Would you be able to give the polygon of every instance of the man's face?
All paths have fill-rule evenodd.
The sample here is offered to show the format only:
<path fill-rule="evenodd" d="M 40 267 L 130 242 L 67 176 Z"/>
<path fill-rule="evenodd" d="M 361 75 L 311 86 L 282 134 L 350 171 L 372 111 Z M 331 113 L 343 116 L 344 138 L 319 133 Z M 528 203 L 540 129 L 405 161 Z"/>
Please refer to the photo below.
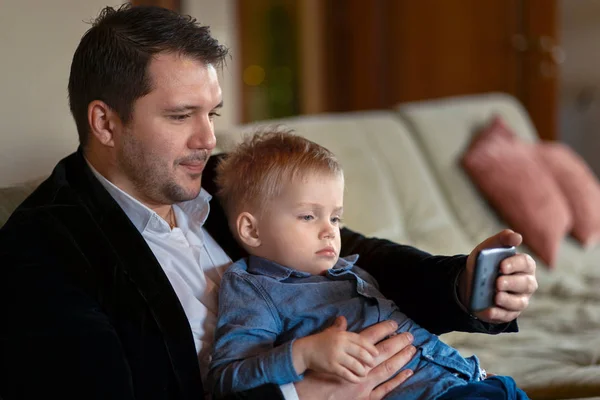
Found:
<path fill-rule="evenodd" d="M 215 146 L 215 141 L 213 119 L 222 102 L 221 92 L 215 68 L 194 59 L 175 54 L 160 54 L 153 58 L 148 67 L 148 73 L 152 83 L 152 89 L 150 93 L 138 99 L 134 104 L 130 123 L 122 128 L 122 134 L 116 136 L 115 145 L 117 151 L 116 158 L 120 187 L 147 205 L 161 205 L 190 200 L 198 196 L 201 186 L 201 175 L 207 160 Z"/>
<path fill-rule="evenodd" d="M 268 208 L 258 219 L 258 231 L 261 244 L 256 250 L 256 254 L 288 267 L 316 275 L 321 274 L 334 266 L 339 256 L 341 244 L 340 235 L 340 221 L 343 210 L 343 202 L 344 182 L 343 177 L 327 173 L 310 173 L 302 178 L 288 183 L 280 196 L 270 201 Z"/>

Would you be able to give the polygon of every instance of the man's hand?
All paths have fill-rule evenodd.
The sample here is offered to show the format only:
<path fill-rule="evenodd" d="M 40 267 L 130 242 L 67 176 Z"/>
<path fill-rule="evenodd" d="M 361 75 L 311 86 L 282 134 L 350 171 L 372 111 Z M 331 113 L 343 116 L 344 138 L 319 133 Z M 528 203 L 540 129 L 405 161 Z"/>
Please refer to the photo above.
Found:
<path fill-rule="evenodd" d="M 501 274 L 496 281 L 497 292 L 495 298 L 495 306 L 473 314 L 478 318 L 488 323 L 505 323 L 516 319 L 528 305 L 531 297 L 538 287 L 537 281 L 535 276 L 536 264 L 532 257 L 526 254 L 518 254 L 502 261 L 500 265 Z M 468 305 L 471 292 L 471 287 L 477 256 L 482 249 L 499 247 L 518 246 L 522 243 L 522 236 L 509 229 L 502 231 L 479 244 L 468 256 L 466 268 L 459 280 L 459 297 L 463 305 Z"/>
<path fill-rule="evenodd" d="M 398 325 L 392 321 L 384 321 L 365 329 L 359 335 L 377 348 L 379 355 L 374 358 L 376 366 L 369 371 L 366 377 L 362 378 L 358 384 L 350 383 L 331 374 L 319 373 L 309 370 L 305 374 L 304 380 L 294 384 L 300 399 L 336 399 L 379 400 L 405 381 L 414 373 L 407 369 L 390 379 L 395 374 L 409 362 L 416 353 L 415 347 L 411 345 L 413 338 L 408 332 L 388 337 L 394 334 Z M 339 316 L 335 327 L 340 330 L 346 330 L 346 319 Z"/>
<path fill-rule="evenodd" d="M 320 333 L 304 337 L 294 341 L 292 348 L 292 356 L 294 368 L 298 374 L 302 374 L 308 369 L 318 372 L 330 373 L 353 383 L 359 383 L 361 377 L 365 377 L 370 369 L 376 365 L 374 359 L 379 353 L 376 347 L 365 338 L 356 333 L 346 331 L 346 319 L 342 317 L 336 319 L 334 325 Z"/>

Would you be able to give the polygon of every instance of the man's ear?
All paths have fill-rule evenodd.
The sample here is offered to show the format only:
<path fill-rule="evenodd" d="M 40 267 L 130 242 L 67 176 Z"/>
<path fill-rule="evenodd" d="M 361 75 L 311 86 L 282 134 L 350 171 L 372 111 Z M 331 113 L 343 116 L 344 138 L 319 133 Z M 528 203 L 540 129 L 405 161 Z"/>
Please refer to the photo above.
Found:
<path fill-rule="evenodd" d="M 88 120 L 90 128 L 90 132 L 103 146 L 114 147 L 114 138 L 115 128 L 121 124 L 120 119 L 117 114 L 112 108 L 102 101 L 98 100 L 93 100 L 88 106 Z"/>
<path fill-rule="evenodd" d="M 257 220 L 251 213 L 247 212 L 243 212 L 236 218 L 236 228 L 241 241 L 248 246 L 254 248 L 260 246 L 261 242 L 259 236 Z"/>

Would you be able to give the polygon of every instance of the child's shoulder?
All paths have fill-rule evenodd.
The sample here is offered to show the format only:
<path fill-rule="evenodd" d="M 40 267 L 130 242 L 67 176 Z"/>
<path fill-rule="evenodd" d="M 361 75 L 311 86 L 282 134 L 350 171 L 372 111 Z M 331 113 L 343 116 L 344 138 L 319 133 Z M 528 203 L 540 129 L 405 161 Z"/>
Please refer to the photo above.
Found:
<path fill-rule="evenodd" d="M 242 274 L 247 273 L 248 267 L 248 262 L 247 258 L 241 258 L 229 266 L 225 272 L 224 276 L 229 274 Z"/>
<path fill-rule="evenodd" d="M 261 287 L 262 285 L 253 274 L 248 271 L 248 261 L 246 258 L 242 258 L 230 265 L 224 273 L 221 279 L 221 291 L 226 290 L 225 288 L 230 288 L 228 290 L 232 290 L 232 288 L 239 288 L 241 286 Z"/>

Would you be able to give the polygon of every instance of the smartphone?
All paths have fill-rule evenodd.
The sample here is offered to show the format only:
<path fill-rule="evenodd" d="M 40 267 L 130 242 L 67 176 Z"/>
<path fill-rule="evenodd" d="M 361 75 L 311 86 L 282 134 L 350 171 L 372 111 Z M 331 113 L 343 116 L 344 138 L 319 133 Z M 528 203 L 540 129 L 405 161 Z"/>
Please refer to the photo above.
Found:
<path fill-rule="evenodd" d="M 476 265 L 473 277 L 470 304 L 470 311 L 480 311 L 494 306 L 495 302 L 494 300 L 496 292 L 496 282 L 497 278 L 500 274 L 499 269 L 501 261 L 516 254 L 516 247 L 506 247 L 504 248 L 494 248 L 481 250 L 478 255 L 476 261 Z"/>

